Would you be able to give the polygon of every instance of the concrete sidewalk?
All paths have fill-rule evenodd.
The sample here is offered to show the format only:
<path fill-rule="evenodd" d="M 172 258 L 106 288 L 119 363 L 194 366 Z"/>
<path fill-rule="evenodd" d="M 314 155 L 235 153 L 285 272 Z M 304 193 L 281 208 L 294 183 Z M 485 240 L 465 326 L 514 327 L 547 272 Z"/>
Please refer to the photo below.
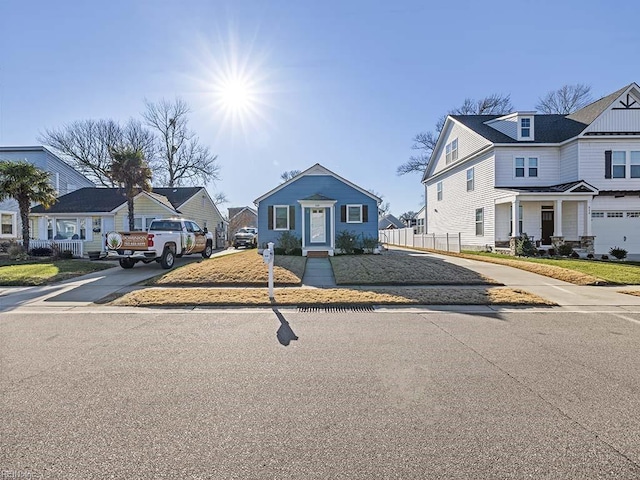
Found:
<path fill-rule="evenodd" d="M 402 252 L 408 255 L 425 256 L 430 257 L 477 272 L 495 280 L 511 288 L 520 288 L 554 302 L 562 306 L 620 306 L 627 305 L 640 306 L 640 297 L 618 293 L 619 290 L 631 289 L 638 290 L 640 286 L 629 287 L 619 286 L 578 286 L 570 283 L 507 266 L 476 260 L 413 250 L 397 247 L 390 247 L 389 250 L 395 252 Z"/>

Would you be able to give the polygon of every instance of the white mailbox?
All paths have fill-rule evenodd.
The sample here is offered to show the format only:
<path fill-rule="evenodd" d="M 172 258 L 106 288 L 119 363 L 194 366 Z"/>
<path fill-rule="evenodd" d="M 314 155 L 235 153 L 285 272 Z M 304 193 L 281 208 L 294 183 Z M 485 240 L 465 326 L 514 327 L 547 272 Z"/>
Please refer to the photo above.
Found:
<path fill-rule="evenodd" d="M 262 257 L 263 255 L 263 260 L 265 264 L 269 264 L 271 259 L 271 251 L 268 249 L 264 249 L 263 252 Z"/>

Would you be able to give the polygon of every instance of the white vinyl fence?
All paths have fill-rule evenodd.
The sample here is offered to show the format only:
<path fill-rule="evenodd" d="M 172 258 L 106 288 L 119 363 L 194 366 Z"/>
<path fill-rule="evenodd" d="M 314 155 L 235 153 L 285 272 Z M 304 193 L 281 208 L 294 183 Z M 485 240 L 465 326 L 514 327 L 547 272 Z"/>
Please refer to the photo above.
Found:
<path fill-rule="evenodd" d="M 61 251 L 71 251 L 74 257 L 82 257 L 84 252 L 83 251 L 83 240 L 57 240 L 53 241 L 49 240 L 38 240 L 30 239 L 29 242 L 29 249 L 40 248 L 53 248 L 52 244 Z M 20 239 L 18 243 L 23 243 Z"/>
<path fill-rule="evenodd" d="M 433 234 L 415 234 L 413 228 L 379 230 L 379 241 L 384 244 L 411 247 L 417 247 L 444 251 L 461 252 L 461 237 L 459 233 L 439 235 Z"/>

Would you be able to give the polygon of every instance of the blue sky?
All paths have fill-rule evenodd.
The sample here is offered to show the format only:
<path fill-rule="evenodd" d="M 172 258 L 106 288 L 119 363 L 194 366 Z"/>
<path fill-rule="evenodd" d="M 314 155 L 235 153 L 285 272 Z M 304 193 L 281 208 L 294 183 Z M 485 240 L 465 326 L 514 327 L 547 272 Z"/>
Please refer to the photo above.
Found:
<path fill-rule="evenodd" d="M 423 191 L 418 174 L 397 177 L 395 169 L 411 155 L 411 139 L 418 131 L 432 130 L 438 117 L 467 98 L 479 98 L 493 93 L 510 94 L 515 109 L 532 110 L 538 97 L 565 84 L 589 84 L 596 99 L 640 79 L 640 30 L 629 19 L 637 14 L 636 2 L 556 1 L 433 2 L 423 1 L 171 1 L 111 0 L 107 2 L 0 0 L 0 145 L 35 145 L 40 131 L 84 118 L 111 118 L 122 121 L 140 116 L 145 98 L 152 101 L 180 96 L 192 106 L 190 125 L 219 158 L 222 179 L 208 189 L 225 192 L 230 202 L 222 207 L 252 205 L 253 200 L 280 183 L 279 174 L 288 169 L 304 170 L 317 162 L 362 187 L 382 193 L 396 215 L 419 208 Z M 250 111 L 233 115 L 220 106 L 216 92 L 220 78 L 234 71 L 249 77 L 252 90 Z"/>

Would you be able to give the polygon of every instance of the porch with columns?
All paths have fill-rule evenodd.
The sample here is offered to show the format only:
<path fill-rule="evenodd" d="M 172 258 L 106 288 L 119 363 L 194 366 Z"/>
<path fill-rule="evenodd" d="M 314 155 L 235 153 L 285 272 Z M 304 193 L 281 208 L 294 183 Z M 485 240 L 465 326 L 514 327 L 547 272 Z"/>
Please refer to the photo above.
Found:
<path fill-rule="evenodd" d="M 574 248 L 583 250 L 587 253 L 594 253 L 594 237 L 592 233 L 591 213 L 592 195 L 561 195 L 518 194 L 496 200 L 496 213 L 495 242 L 497 248 L 508 248 L 511 254 L 515 254 L 516 241 L 525 234 L 534 241 L 538 250 L 546 250 L 553 249 L 557 251 L 558 246 L 567 243 L 571 244 Z"/>

